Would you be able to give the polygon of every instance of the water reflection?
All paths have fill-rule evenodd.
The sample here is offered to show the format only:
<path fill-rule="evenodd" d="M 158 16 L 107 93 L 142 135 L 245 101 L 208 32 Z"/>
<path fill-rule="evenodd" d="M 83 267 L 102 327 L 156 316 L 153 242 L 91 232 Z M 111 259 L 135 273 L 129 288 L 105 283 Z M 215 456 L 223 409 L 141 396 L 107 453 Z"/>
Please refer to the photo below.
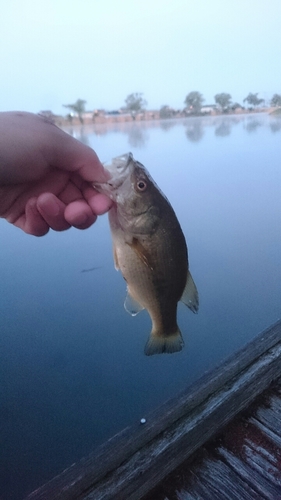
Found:
<path fill-rule="evenodd" d="M 215 131 L 215 135 L 220 137 L 224 137 L 230 135 L 231 131 L 231 123 L 228 121 L 224 121 L 217 127 L 216 127 Z"/>
<path fill-rule="evenodd" d="M 161 120 L 160 122 L 160 126 L 162 130 L 167 131 L 168 131 L 176 125 L 176 121 L 174 120 L 170 120 L 166 119 L 168 120 Z"/>
<path fill-rule="evenodd" d="M 281 129 L 281 119 L 264 114 L 247 115 L 243 114 L 236 116 L 232 115 L 226 116 L 217 116 L 191 117 L 180 119 L 176 119 L 156 120 L 138 123 L 139 122 L 130 123 L 126 122 L 122 123 L 108 123 L 92 124 L 84 126 L 70 126 L 66 129 L 69 134 L 87 145 L 91 145 L 91 137 L 100 137 L 115 134 L 123 134 L 128 137 L 128 143 L 131 148 L 142 149 L 146 147 L 154 130 L 161 130 L 168 132 L 172 129 L 178 127 L 184 127 L 186 137 L 190 142 L 195 143 L 202 141 L 208 129 L 214 128 L 214 136 L 220 138 L 229 137 L 235 127 L 240 125 L 245 131 L 251 134 L 255 132 L 262 127 L 266 127 L 273 133 L 278 133 Z"/>
<path fill-rule="evenodd" d="M 93 129 L 93 133 L 97 136 L 102 136 L 106 135 L 110 132 L 110 128 L 108 127 L 104 124 L 95 124 Z"/>
<path fill-rule="evenodd" d="M 247 123 L 245 128 L 248 133 L 251 133 L 256 132 L 259 127 L 263 126 L 263 125 L 262 121 L 254 117 L 250 117 L 249 119 L 248 117 L 248 123 Z"/>
<path fill-rule="evenodd" d="M 273 133 L 279 132 L 281 129 L 281 118 L 280 118 L 278 119 L 277 119 L 269 124 L 270 129 L 272 132 Z"/>
<path fill-rule="evenodd" d="M 78 140 L 84 144 L 88 146 L 90 145 L 89 138 L 89 133 L 87 129 L 83 124 L 81 127 L 71 127 L 67 129 L 67 130 L 70 135 Z"/>
<path fill-rule="evenodd" d="M 80 129 L 80 133 L 79 137 L 77 137 L 82 143 L 88 146 L 90 145 L 89 140 L 89 136 L 83 125 Z"/>
<path fill-rule="evenodd" d="M 240 117 L 230 116 L 225 116 L 227 117 L 222 117 L 214 119 L 213 125 L 215 128 L 215 136 L 220 137 L 226 137 L 230 135 L 234 126 L 239 124 L 240 122 L 241 124 L 241 119 Z"/>
<path fill-rule="evenodd" d="M 185 127 L 186 138 L 192 142 L 198 142 L 202 140 L 204 136 L 205 132 L 208 128 L 215 128 L 214 135 L 218 137 L 226 137 L 230 135 L 234 126 L 236 126 L 244 122 L 245 118 L 244 116 L 213 116 L 198 118 L 197 119 L 187 118 L 184 123 Z"/>
<path fill-rule="evenodd" d="M 199 120 L 196 121 L 192 123 L 186 125 L 185 133 L 188 140 L 192 142 L 197 142 L 201 141 L 204 135 L 204 132 L 203 121 L 199 119 Z"/>
<path fill-rule="evenodd" d="M 144 127 L 140 126 L 139 126 L 134 123 L 128 130 L 128 141 L 131 147 L 136 148 L 143 148 L 148 140 L 149 139 L 149 135 Z"/>

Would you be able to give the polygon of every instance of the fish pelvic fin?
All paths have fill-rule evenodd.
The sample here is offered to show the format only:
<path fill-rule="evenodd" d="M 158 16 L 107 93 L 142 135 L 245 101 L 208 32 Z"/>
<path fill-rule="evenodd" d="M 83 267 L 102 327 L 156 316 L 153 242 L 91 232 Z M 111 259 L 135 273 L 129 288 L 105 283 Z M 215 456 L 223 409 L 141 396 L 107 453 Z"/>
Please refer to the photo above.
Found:
<path fill-rule="evenodd" d="M 133 298 L 127 286 L 127 295 L 124 303 L 124 307 L 125 309 L 130 315 L 135 316 L 141 311 L 145 308 L 137 301 L 137 300 Z"/>
<path fill-rule="evenodd" d="M 166 353 L 173 353 L 181 351 L 184 345 L 184 342 L 179 328 L 174 334 L 164 336 L 162 335 L 156 334 L 152 332 L 146 344 L 144 351 L 145 355 L 150 356 L 150 355 Z"/>
<path fill-rule="evenodd" d="M 184 291 L 180 300 L 189 308 L 192 312 L 197 313 L 199 308 L 199 298 L 197 289 L 192 277 L 189 271 L 188 272 L 186 284 Z"/>

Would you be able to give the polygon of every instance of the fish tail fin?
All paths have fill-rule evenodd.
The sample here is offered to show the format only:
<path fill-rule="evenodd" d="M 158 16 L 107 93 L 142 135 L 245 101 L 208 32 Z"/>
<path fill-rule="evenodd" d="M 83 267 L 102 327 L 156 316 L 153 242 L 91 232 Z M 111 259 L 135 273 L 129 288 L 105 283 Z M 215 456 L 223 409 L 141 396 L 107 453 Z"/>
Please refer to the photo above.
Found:
<path fill-rule="evenodd" d="M 184 345 L 184 342 L 179 328 L 176 332 L 170 335 L 162 335 L 156 334 L 152 332 L 146 344 L 144 352 L 148 356 L 156 354 L 167 353 L 172 353 L 181 351 Z"/>

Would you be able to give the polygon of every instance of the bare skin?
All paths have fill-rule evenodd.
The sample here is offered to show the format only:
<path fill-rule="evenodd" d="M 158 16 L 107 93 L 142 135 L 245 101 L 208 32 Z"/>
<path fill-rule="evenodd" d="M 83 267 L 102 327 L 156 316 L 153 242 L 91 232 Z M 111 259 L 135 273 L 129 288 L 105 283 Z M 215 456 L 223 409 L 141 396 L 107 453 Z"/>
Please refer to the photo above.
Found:
<path fill-rule="evenodd" d="M 96 220 L 98 216 L 108 211 L 112 204 L 111 200 L 104 195 L 96 192 L 92 186 L 92 182 L 103 182 L 107 180 L 108 176 L 94 151 L 73 138 L 42 117 L 34 114 L 21 112 L 6 112 L 0 114 L 0 216 L 29 234 L 37 236 L 44 236 L 50 228 L 56 231 L 63 231 L 73 226 L 79 229 L 85 229 L 91 226 Z"/>

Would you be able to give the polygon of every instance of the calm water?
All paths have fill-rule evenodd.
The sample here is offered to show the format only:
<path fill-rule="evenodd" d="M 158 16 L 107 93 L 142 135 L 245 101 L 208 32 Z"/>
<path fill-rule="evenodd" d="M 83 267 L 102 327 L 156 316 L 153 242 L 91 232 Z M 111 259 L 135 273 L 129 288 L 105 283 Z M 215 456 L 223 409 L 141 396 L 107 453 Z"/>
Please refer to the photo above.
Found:
<path fill-rule="evenodd" d="M 125 284 L 120 274 L 114 270 L 107 216 L 102 216 L 93 227 L 83 232 L 74 229 L 61 233 L 51 233 L 42 238 L 31 237 L 0 220 L 0 374 L 0 499 L 19 499 L 83 456 L 122 428 L 146 415 L 149 411 L 191 383 L 280 317 L 281 305 L 281 120 L 259 115 L 237 117 L 199 118 L 143 124 L 128 124 L 120 128 L 93 127 L 69 130 L 74 136 L 93 147 L 104 161 L 130 150 L 147 167 L 174 207 L 186 236 L 189 249 L 190 268 L 200 294 L 200 310 L 197 316 L 180 304 L 178 318 L 185 342 L 185 349 L 178 354 L 147 357 L 142 353 L 150 330 L 150 319 L 145 310 L 133 319 L 124 311 Z"/>

